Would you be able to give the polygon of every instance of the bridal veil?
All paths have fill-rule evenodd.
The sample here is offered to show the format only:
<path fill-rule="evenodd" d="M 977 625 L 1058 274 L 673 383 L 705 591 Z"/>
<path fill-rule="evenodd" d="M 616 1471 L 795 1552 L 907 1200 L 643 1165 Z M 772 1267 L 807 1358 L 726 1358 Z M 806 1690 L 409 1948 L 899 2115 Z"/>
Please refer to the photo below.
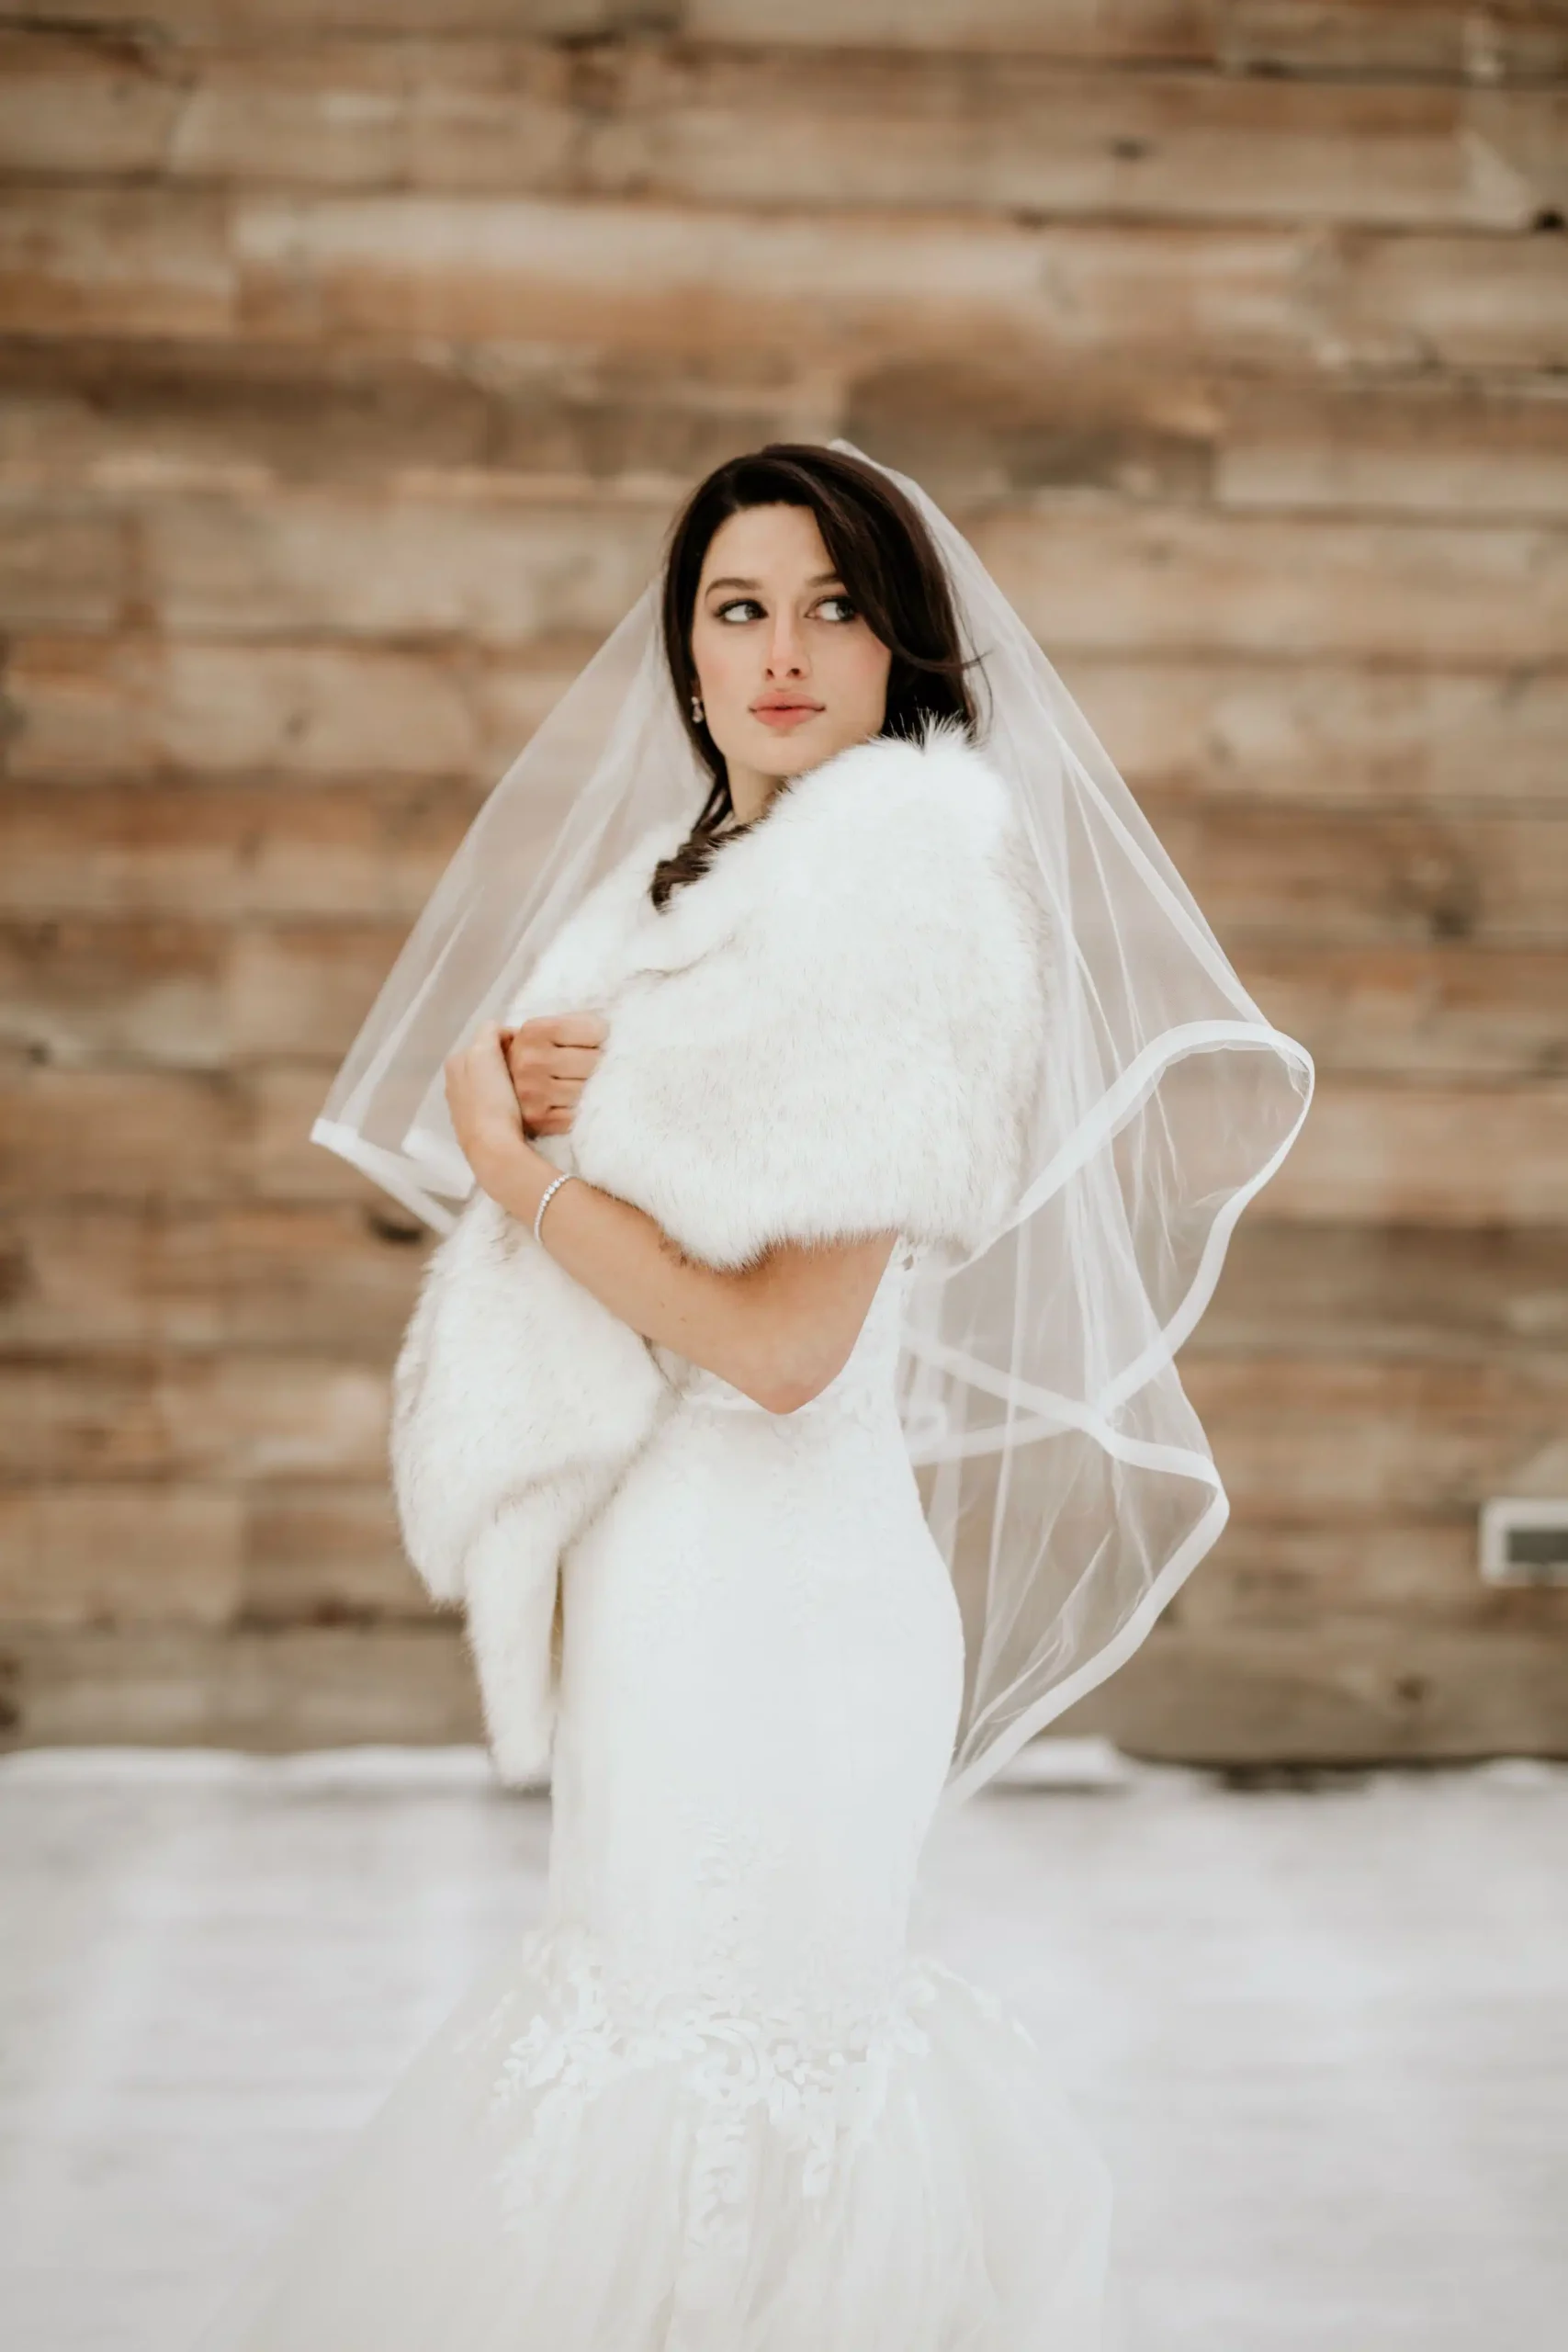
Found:
<path fill-rule="evenodd" d="M 899 1374 L 899 1410 L 933 1534 L 950 1563 L 964 1619 L 967 1693 L 947 1796 L 961 1798 L 1129 1656 L 1224 1525 L 1228 1506 L 1208 1441 L 1179 1378 L 1174 1357 L 1213 1295 L 1234 1224 L 1290 1149 L 1312 1096 L 1312 1057 L 1258 1009 L 1073 697 L 968 542 L 915 481 L 880 468 L 919 510 L 945 565 L 980 710 L 979 745 L 1010 786 L 1038 865 L 1049 926 L 1051 1022 L 1025 1185 L 994 1229 L 966 1259 L 927 1257 L 908 1305 Z M 446 1116 L 442 1067 L 451 1049 L 500 1010 L 585 892 L 654 824 L 698 813 L 710 786 L 682 728 L 664 660 L 656 577 L 558 703 L 490 797 L 424 910 L 335 1080 L 313 1136 L 354 1163 L 439 1231 L 448 1229 L 472 1182 Z M 868 466 L 875 462 L 841 439 L 829 446 Z"/>

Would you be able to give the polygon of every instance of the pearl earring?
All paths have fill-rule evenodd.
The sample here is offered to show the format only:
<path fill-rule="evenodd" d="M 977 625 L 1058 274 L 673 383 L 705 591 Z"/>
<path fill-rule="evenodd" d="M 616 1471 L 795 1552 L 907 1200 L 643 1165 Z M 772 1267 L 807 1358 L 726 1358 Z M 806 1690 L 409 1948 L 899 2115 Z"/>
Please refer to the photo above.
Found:
<path fill-rule="evenodd" d="M 691 709 L 694 722 L 700 725 L 704 722 L 704 708 L 700 695 L 694 693 L 691 698 Z"/>

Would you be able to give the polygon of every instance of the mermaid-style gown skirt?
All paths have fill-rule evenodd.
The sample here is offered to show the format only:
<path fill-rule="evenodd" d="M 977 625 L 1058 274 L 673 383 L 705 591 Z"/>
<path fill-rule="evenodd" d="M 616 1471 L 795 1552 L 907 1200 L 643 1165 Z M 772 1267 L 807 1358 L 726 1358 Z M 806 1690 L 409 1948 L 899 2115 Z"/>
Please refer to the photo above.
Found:
<path fill-rule="evenodd" d="M 945 1774 L 961 1698 L 962 1635 L 950 1577 L 925 1523 L 894 1403 L 900 1302 L 918 1253 L 898 1245 L 845 1370 L 812 1405 L 775 1418 L 711 1374 L 664 1358 L 685 1384 L 681 1404 L 574 1548 L 567 1565 L 564 1660 L 547 1917 L 432 2039 L 342 2161 L 327 2190 L 201 2341 L 197 2352 L 1101 2352 L 1110 2197 L 1105 2167 L 1028 2038 L 989 1998 L 905 1946 L 913 1875 Z"/>

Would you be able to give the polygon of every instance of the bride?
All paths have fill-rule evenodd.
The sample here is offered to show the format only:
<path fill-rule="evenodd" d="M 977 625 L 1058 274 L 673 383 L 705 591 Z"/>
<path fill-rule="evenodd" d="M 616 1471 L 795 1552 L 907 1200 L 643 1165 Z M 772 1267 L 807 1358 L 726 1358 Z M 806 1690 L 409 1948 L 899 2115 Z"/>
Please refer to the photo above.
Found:
<path fill-rule="evenodd" d="M 1224 1495 L 1170 1360 L 1212 1290 L 1234 1218 L 1288 1149 L 1311 1091 L 1308 1058 L 1253 1007 L 1066 690 L 966 544 L 918 487 L 843 445 L 778 445 L 723 465 L 686 502 L 652 584 L 493 795 L 382 992 L 316 1132 L 441 1228 L 394 1384 L 393 1475 L 409 1552 L 437 1599 L 464 1604 L 497 1765 L 508 1780 L 553 1781 L 547 1917 L 439 2031 L 344 2159 L 325 2193 L 202 2340 L 203 2352 L 1095 2352 L 1107 2342 L 1108 2177 L 1043 2060 L 991 1997 L 905 1945 L 912 1885 L 931 1818 L 1128 1653 L 1224 1523 Z"/>

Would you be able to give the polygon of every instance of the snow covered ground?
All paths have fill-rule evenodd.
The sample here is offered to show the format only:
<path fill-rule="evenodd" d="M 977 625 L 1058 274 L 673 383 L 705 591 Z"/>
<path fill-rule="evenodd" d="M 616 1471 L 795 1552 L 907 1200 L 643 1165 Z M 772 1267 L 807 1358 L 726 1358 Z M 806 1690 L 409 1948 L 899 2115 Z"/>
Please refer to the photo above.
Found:
<path fill-rule="evenodd" d="M 929 1859 L 916 1939 L 1006 1995 L 1052 2049 L 1116 2174 L 1130 2352 L 1561 2352 L 1568 2335 L 1568 1769 L 1520 1763 L 1249 1791 L 1068 1750 L 1081 1786 L 997 1789 L 940 1823 Z M 481 1965 L 540 1908 L 547 1835 L 546 1805 L 497 1793 L 477 1752 L 360 1751 L 278 1760 L 187 1753 L 55 1751 L 0 1762 L 0 2339 L 7 2352 L 177 2352 L 225 2273 L 261 2246 Z"/>

